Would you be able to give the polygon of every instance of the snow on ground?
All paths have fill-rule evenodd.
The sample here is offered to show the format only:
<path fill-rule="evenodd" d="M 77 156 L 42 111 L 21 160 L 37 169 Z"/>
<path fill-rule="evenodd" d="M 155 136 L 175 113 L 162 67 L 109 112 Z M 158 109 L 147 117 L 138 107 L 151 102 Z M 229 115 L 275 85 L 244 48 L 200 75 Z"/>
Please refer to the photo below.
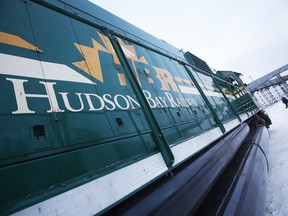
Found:
<path fill-rule="evenodd" d="M 288 108 L 285 110 L 285 105 L 281 102 L 279 102 L 266 109 L 264 109 L 269 115 L 272 121 L 269 131 L 270 135 L 269 146 L 266 151 L 269 163 L 270 169 L 267 178 L 266 206 L 266 216 L 288 216 L 288 120 L 287 116 L 288 114 Z"/>

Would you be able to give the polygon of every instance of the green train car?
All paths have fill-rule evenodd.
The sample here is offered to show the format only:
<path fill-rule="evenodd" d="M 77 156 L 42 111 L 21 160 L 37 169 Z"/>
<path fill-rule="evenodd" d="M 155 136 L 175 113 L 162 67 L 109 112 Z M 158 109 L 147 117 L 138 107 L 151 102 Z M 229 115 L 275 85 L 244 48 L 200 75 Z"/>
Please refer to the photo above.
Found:
<path fill-rule="evenodd" d="M 217 181 L 235 156 L 238 150 L 250 132 L 248 124 L 259 111 L 247 93 L 242 89 L 220 78 L 213 73 L 205 62 L 188 52 L 184 54 L 171 45 L 154 37 L 106 11 L 88 1 L 56 0 L 2 0 L 0 10 L 0 173 L 0 215 L 94 215 L 98 214 L 115 215 L 187 215 L 196 213 Z M 257 136 L 265 138 L 265 131 L 262 127 Z"/>

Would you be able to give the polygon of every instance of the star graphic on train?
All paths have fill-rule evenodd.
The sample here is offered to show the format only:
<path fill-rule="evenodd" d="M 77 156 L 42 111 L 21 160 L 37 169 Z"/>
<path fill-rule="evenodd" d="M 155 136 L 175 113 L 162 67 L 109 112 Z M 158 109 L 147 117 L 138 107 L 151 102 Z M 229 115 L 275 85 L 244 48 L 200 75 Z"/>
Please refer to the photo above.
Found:
<path fill-rule="evenodd" d="M 99 51 L 105 52 L 110 54 L 114 57 L 113 58 L 115 64 L 120 64 L 119 60 L 108 37 L 98 32 L 98 34 L 104 45 L 105 46 L 102 45 L 97 41 L 93 38 L 91 38 L 92 43 L 92 47 L 75 43 L 74 44 L 78 50 L 83 56 L 84 60 L 76 62 L 73 62 L 73 66 L 74 65 L 101 82 L 104 82 L 102 69 L 101 68 L 101 62 L 99 54 Z M 139 62 L 146 64 L 148 64 L 147 63 L 146 59 L 142 56 L 141 58 L 138 58 L 136 52 L 135 48 L 131 45 L 126 45 L 122 40 L 118 38 L 119 42 L 124 53 L 127 59 L 131 59 L 134 63 L 134 61 Z"/>
<path fill-rule="evenodd" d="M 103 76 L 100 62 L 99 51 L 104 51 L 102 52 L 110 53 L 113 57 L 114 61 L 116 64 L 120 64 L 118 58 L 115 53 L 111 43 L 110 44 L 109 38 L 105 36 L 98 32 L 98 34 L 102 41 L 105 46 L 106 47 L 103 46 L 93 38 L 91 38 L 93 46 L 93 47 L 82 45 L 75 43 L 74 44 L 77 48 L 79 52 L 83 55 L 84 59 L 83 61 L 73 62 L 74 65 L 82 70 L 88 74 L 89 74 L 98 80 L 104 83 Z"/>

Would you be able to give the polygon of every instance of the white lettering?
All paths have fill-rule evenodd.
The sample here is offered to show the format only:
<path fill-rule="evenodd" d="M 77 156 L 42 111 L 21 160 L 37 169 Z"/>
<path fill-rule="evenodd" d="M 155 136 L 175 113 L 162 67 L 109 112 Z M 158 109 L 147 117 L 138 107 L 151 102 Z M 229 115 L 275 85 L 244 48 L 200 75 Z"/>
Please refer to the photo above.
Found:
<path fill-rule="evenodd" d="M 159 108 L 163 108 L 164 107 L 161 103 L 159 99 L 160 98 L 155 97 L 155 101 L 156 103 Z"/>
<path fill-rule="evenodd" d="M 75 93 L 78 97 L 81 105 L 79 109 L 76 109 L 72 108 L 68 99 L 68 95 L 67 97 L 68 93 L 66 92 L 62 92 L 58 93 L 61 94 L 65 105 L 68 110 L 72 112 L 79 112 L 83 110 L 84 108 L 84 106 L 81 95 L 83 93 Z"/>
<path fill-rule="evenodd" d="M 184 107 L 183 103 L 182 102 L 179 98 L 176 98 L 176 100 L 179 108 L 180 107 Z"/>
<path fill-rule="evenodd" d="M 26 94 L 24 88 L 24 83 L 29 81 L 27 80 L 7 78 L 5 79 L 8 80 L 12 82 L 13 84 L 17 106 L 17 110 L 11 113 L 13 114 L 34 113 L 36 112 L 31 110 L 30 110 L 27 103 L 27 98 L 47 98 L 49 102 L 50 105 L 50 109 L 46 112 L 63 112 L 65 111 L 60 109 L 58 104 L 53 86 L 57 83 L 53 82 L 38 82 L 44 85 L 47 94 L 41 95 L 43 94 Z"/>
<path fill-rule="evenodd" d="M 117 106 L 118 107 L 121 109 L 125 110 L 129 109 L 130 106 L 129 102 L 125 97 L 125 96 L 119 94 L 114 97 L 114 102 Z M 119 97 L 124 99 L 124 101 L 126 104 L 126 106 L 125 107 L 121 106 L 119 102 L 118 103 L 118 99 Z"/>
<path fill-rule="evenodd" d="M 166 98 L 164 97 L 159 97 L 159 98 L 166 108 L 167 107 L 168 107 L 166 103 L 166 99 L 165 101 Z"/>
<path fill-rule="evenodd" d="M 66 92 L 58 92 L 62 97 L 65 107 L 68 111 L 75 112 L 80 112 L 84 110 L 86 105 L 89 111 L 100 111 L 104 109 L 109 110 L 114 110 L 118 108 L 122 110 L 135 109 L 141 107 L 137 100 L 133 97 L 129 95 L 124 95 L 118 94 L 114 96 L 110 94 L 105 94 L 101 96 L 96 94 L 84 93 L 71 93 L 73 95 L 69 95 L 70 93 Z M 6 78 L 6 80 L 11 81 L 13 85 L 14 89 L 17 106 L 17 110 L 11 113 L 14 114 L 34 113 L 36 112 L 29 107 L 27 98 L 43 98 L 48 100 L 50 107 L 46 108 L 48 113 L 53 112 L 65 112 L 59 108 L 59 107 L 54 87 L 57 84 L 54 82 L 38 82 L 45 87 L 46 94 L 29 94 L 25 92 L 24 84 L 28 82 L 28 80 L 18 79 Z M 152 97 L 152 94 L 148 90 L 143 90 L 144 95 L 150 107 L 153 108 L 160 107 L 158 108 L 169 107 L 182 107 L 197 106 L 197 101 L 193 98 L 182 98 L 174 97 L 170 92 L 165 92 L 165 97 Z M 87 98 L 83 102 L 83 95 Z"/>
<path fill-rule="evenodd" d="M 143 92 L 147 101 L 148 102 L 150 107 L 153 108 L 157 107 L 156 106 L 156 103 L 155 102 L 151 97 L 151 93 L 149 91 L 145 90 L 143 90 Z"/>
<path fill-rule="evenodd" d="M 104 101 L 101 97 L 96 94 L 84 94 L 87 100 L 89 107 L 89 111 L 97 111 L 102 110 L 104 109 L 104 105 L 105 105 Z M 95 108 L 91 98 L 92 96 L 98 99 L 100 103 L 100 104 L 99 108 Z"/>
<path fill-rule="evenodd" d="M 173 96 L 169 93 L 167 92 L 165 92 L 166 95 L 172 107 L 178 107 L 178 106 L 174 100 Z"/>
<path fill-rule="evenodd" d="M 179 99 L 181 102 L 184 108 L 185 107 L 189 107 L 189 106 L 186 101 L 185 98 L 179 98 Z"/>
<path fill-rule="evenodd" d="M 105 108 L 108 110 L 114 110 L 116 107 L 114 103 L 106 97 L 110 97 L 108 98 L 112 99 L 112 96 L 109 94 L 104 94 L 103 97 L 104 101 L 112 106 L 110 107 L 109 108 L 106 104 Z"/>
<path fill-rule="evenodd" d="M 132 109 L 135 109 L 134 104 L 133 106 L 133 102 L 136 106 L 140 107 L 140 104 L 134 99 L 130 96 L 128 95 L 126 95 L 128 100 L 129 100 L 130 104 Z"/>

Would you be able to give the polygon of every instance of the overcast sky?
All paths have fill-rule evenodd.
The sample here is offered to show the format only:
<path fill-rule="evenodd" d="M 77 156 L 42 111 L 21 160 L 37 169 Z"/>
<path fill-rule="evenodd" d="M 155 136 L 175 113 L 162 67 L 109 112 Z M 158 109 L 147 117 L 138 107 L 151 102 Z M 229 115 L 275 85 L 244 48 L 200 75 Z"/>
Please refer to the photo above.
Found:
<path fill-rule="evenodd" d="M 191 52 L 205 61 L 212 67 L 217 70 L 230 70 L 242 73 L 245 82 L 251 82 L 250 75 L 254 80 L 288 63 L 288 0 L 169 0 L 147 0 L 143 1 L 127 0 L 91 0 L 96 4 L 114 14 L 144 30 L 160 39 L 162 39 L 180 49 Z"/>

